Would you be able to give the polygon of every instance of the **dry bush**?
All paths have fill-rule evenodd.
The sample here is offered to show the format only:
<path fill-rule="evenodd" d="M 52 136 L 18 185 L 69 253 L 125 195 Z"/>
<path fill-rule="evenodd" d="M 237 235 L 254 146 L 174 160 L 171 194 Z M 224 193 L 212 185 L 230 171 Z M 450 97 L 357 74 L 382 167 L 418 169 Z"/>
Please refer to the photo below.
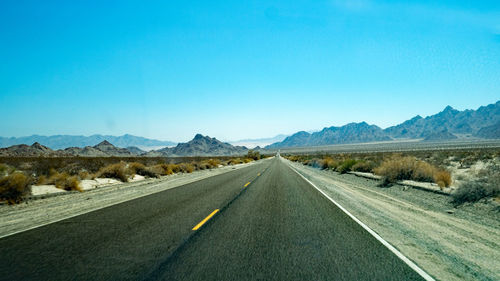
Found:
<path fill-rule="evenodd" d="M 5 164 L 1 163 L 0 164 L 0 176 L 8 175 L 12 169 L 12 168 Z"/>
<path fill-rule="evenodd" d="M 94 177 L 94 175 L 89 173 L 88 171 L 84 170 L 83 170 L 78 173 L 78 177 L 82 180 L 86 180 L 95 178 Z"/>
<path fill-rule="evenodd" d="M 215 168 L 219 167 L 220 164 L 221 166 L 221 161 L 218 159 L 210 159 L 209 158 L 208 163 L 210 166 Z"/>
<path fill-rule="evenodd" d="M 45 180 L 44 181 L 43 176 L 39 177 L 38 182 L 41 184 L 54 184 L 57 188 L 69 191 L 83 191 L 80 186 L 80 182 L 77 176 L 72 176 L 65 172 L 61 173 L 56 172 L 55 170 L 51 170 L 50 174 L 51 174 L 49 178 L 45 178 Z"/>
<path fill-rule="evenodd" d="M 242 163 L 244 162 L 239 158 L 234 158 L 229 160 L 229 165 L 243 164 Z"/>
<path fill-rule="evenodd" d="M 136 162 L 133 162 L 128 165 L 129 172 L 128 173 L 133 175 L 134 174 L 135 174 L 147 177 L 152 177 L 156 178 L 159 177 L 159 174 L 155 172 L 151 169 L 145 166 L 144 164 Z"/>
<path fill-rule="evenodd" d="M 458 188 L 452 195 L 452 203 L 455 205 L 460 205 L 467 202 L 476 202 L 482 199 L 487 198 L 500 196 L 500 187 L 498 183 L 493 183 L 485 181 L 468 181 L 461 184 Z"/>
<path fill-rule="evenodd" d="M 452 182 L 452 178 L 450 173 L 448 171 L 442 170 L 436 171 L 433 177 L 435 183 L 437 183 L 440 188 L 448 187 L 450 186 Z"/>
<path fill-rule="evenodd" d="M 360 161 L 357 162 L 357 163 L 353 165 L 351 169 L 352 171 L 361 172 L 372 172 L 376 165 L 373 161 L 369 160 L 366 161 L 364 160 Z"/>
<path fill-rule="evenodd" d="M 244 163 L 248 163 L 254 161 L 252 158 L 244 158 L 243 161 Z"/>
<path fill-rule="evenodd" d="M 117 179 L 123 182 L 128 182 L 128 177 L 129 179 L 130 174 L 128 174 L 128 170 L 124 162 L 119 162 L 121 163 L 112 164 L 104 167 L 100 169 L 97 173 L 97 177 L 104 178 L 112 178 Z"/>
<path fill-rule="evenodd" d="M 320 164 L 322 169 L 334 169 L 338 166 L 338 162 L 330 157 L 326 157 L 322 159 Z"/>
<path fill-rule="evenodd" d="M 497 163 L 491 165 L 485 169 L 481 170 L 478 174 L 478 178 L 462 183 L 458 188 L 452 195 L 452 202 L 456 205 L 462 204 L 466 202 L 474 202 L 478 201 L 482 199 L 496 197 L 500 196 L 500 165 Z"/>
<path fill-rule="evenodd" d="M 20 202 L 24 196 L 30 192 L 29 183 L 30 185 L 30 179 L 24 174 L 20 172 L 15 172 L 11 174 L 4 176 L 0 178 L 0 199 L 5 200 L 10 204 L 12 204 Z"/>
<path fill-rule="evenodd" d="M 157 164 L 150 168 L 153 172 L 159 175 L 170 175 L 174 173 L 171 166 L 173 164 Z"/>
<path fill-rule="evenodd" d="M 189 163 L 182 163 L 178 165 L 180 167 L 180 171 L 184 173 L 192 173 L 195 169 L 194 165 Z"/>
<path fill-rule="evenodd" d="M 448 186 L 451 184 L 451 175 L 446 171 L 438 168 L 430 164 L 420 160 L 412 156 L 405 156 L 395 155 L 390 158 L 385 160 L 381 165 L 373 170 L 376 174 L 384 177 L 384 183 L 393 183 L 402 180 L 411 180 L 429 182 L 433 182 L 438 180 L 441 185 Z"/>

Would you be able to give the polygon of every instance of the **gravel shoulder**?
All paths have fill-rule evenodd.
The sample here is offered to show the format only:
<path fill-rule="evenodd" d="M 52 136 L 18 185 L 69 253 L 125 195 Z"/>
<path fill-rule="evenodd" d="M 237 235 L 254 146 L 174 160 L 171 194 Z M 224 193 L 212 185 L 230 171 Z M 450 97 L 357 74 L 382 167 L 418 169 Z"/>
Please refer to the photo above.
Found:
<path fill-rule="evenodd" d="M 400 185 L 395 185 L 389 188 L 377 187 L 378 181 L 359 177 L 349 174 L 342 175 L 335 172 L 321 170 L 284 160 L 299 171 L 303 175 L 410 259 L 435 278 L 439 280 L 500 280 L 500 214 L 497 206 L 492 203 L 483 203 L 469 204 L 454 208 L 448 196 Z"/>
<path fill-rule="evenodd" d="M 173 188 L 214 176 L 229 172 L 256 164 L 258 162 L 250 162 L 250 163 L 231 166 L 227 166 L 215 169 L 196 171 L 192 173 L 186 174 L 181 173 L 162 177 L 158 179 L 148 179 L 137 182 L 124 183 L 105 186 L 82 192 L 73 192 L 59 196 L 51 197 L 35 200 L 29 200 L 17 205 L 0 205 L 0 238 L 41 226 L 110 206 L 141 197 Z"/>

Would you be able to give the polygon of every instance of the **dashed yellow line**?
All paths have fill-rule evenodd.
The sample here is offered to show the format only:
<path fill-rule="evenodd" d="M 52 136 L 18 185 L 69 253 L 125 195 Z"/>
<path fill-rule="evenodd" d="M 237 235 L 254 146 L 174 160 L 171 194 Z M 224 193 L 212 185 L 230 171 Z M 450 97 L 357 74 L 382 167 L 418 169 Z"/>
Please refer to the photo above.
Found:
<path fill-rule="evenodd" d="M 247 187 L 250 183 L 251 182 L 247 182 L 244 186 L 245 187 Z"/>
<path fill-rule="evenodd" d="M 215 210 L 203 220 L 195 226 L 192 230 L 197 230 L 204 224 L 220 210 L 218 209 Z"/>

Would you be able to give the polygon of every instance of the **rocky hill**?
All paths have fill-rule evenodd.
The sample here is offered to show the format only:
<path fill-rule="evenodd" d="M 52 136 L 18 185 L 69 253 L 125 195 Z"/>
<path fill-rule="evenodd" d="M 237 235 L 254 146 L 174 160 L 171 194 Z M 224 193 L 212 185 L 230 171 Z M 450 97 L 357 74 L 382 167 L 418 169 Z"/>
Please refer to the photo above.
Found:
<path fill-rule="evenodd" d="M 63 156 L 66 154 L 59 151 L 55 151 L 36 142 L 30 146 L 24 144 L 11 146 L 7 148 L 0 148 L 0 156 L 13 157 L 26 157 L 49 156 Z"/>
<path fill-rule="evenodd" d="M 215 138 L 211 138 L 200 134 L 197 134 L 192 140 L 186 143 L 179 143 L 176 147 L 166 148 L 154 151 L 150 151 L 145 155 L 152 156 L 170 156 L 168 157 L 177 156 L 220 156 L 241 155 L 247 153 L 247 148 L 243 146 L 234 146 L 228 143 L 221 142 Z"/>
<path fill-rule="evenodd" d="M 91 146 L 87 146 L 83 148 L 73 147 L 68 148 L 63 151 L 68 154 L 76 156 L 98 157 L 99 156 L 133 156 L 133 154 L 128 150 L 124 148 L 120 148 L 115 146 L 106 140 L 105 140 L 100 143 L 92 147 Z"/>

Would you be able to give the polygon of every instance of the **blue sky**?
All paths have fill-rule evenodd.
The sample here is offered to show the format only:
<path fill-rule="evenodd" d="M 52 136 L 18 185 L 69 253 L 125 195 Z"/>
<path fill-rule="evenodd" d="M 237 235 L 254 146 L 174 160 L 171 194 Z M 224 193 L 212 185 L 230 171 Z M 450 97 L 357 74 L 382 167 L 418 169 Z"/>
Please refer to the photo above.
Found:
<path fill-rule="evenodd" d="M 226 140 L 266 137 L 362 121 L 385 127 L 397 124 L 418 114 L 424 116 L 437 113 L 447 105 L 460 109 L 474 109 L 500 100 L 500 1 L 370 1 L 366 0 L 294 1 L 4 1 L 0 1 L 0 109 L 3 121 L 0 125 L 0 136 L 71 134 L 90 135 L 95 133 L 119 135 L 126 133 L 165 140 L 188 141 L 198 132 Z"/>

